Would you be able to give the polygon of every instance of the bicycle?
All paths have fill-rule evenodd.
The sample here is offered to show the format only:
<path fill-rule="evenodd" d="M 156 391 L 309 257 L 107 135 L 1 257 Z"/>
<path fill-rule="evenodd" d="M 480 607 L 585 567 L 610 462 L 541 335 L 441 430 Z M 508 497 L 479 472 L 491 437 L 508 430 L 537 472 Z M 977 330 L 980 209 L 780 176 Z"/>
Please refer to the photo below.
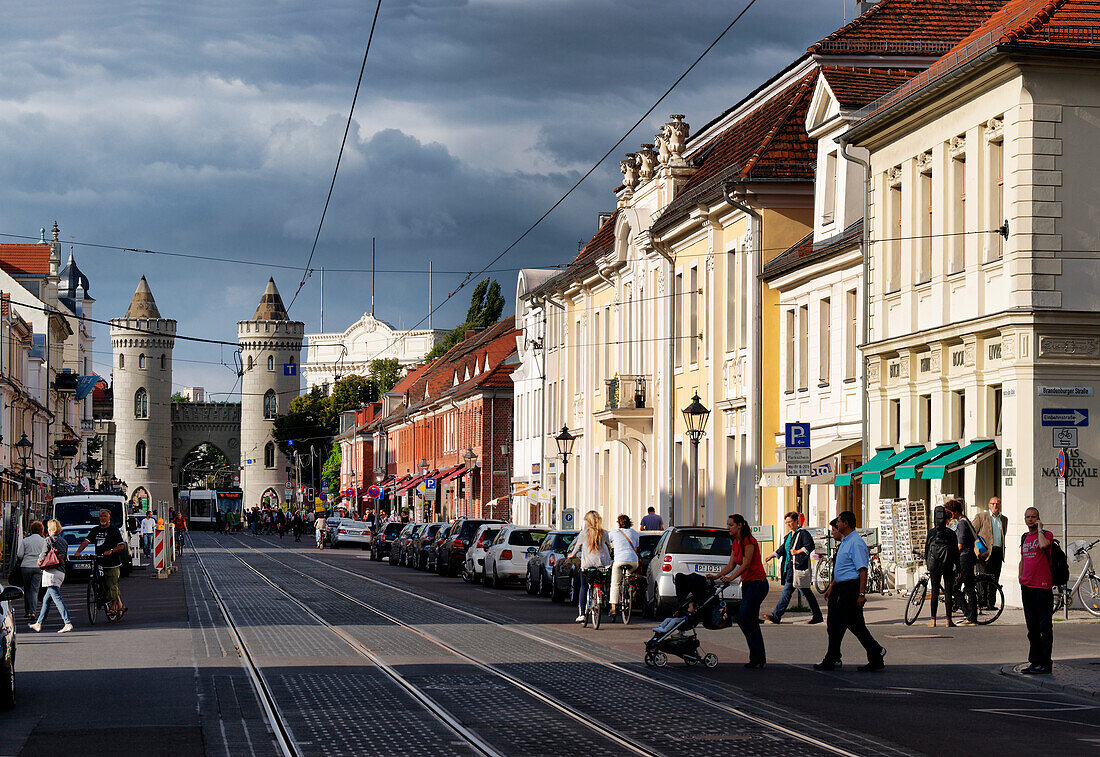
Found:
<path fill-rule="evenodd" d="M 1085 563 L 1079 575 L 1071 586 L 1061 586 L 1056 588 L 1055 595 L 1055 612 L 1063 608 L 1066 602 L 1070 602 L 1076 592 L 1083 607 L 1094 616 L 1100 617 L 1100 579 L 1093 566 L 1090 552 L 1100 541 L 1100 539 L 1085 546 L 1083 542 L 1074 542 L 1070 544 L 1070 548 L 1076 561 L 1084 559 Z"/>
<path fill-rule="evenodd" d="M 978 606 L 974 613 L 977 625 L 987 625 L 997 620 L 1004 610 L 1004 598 L 1003 589 L 991 575 L 979 574 L 975 577 L 974 594 Z M 914 585 L 907 601 L 904 617 L 906 625 L 912 625 L 918 618 L 930 588 L 930 576 L 922 561 L 918 560 L 923 572 Z M 953 611 L 961 613 L 966 619 L 969 608 L 961 579 L 957 577 L 953 587 L 952 597 Z M 988 596 L 993 597 L 993 607 L 984 607 L 978 598 Z"/>
<path fill-rule="evenodd" d="M 636 570 L 626 565 L 619 568 L 623 574 L 621 578 L 620 586 L 619 609 L 623 624 L 629 624 L 631 618 L 635 600 L 638 595 L 638 582 L 639 576 Z"/>
<path fill-rule="evenodd" d="M 833 568 L 835 555 L 832 545 L 832 537 L 826 536 L 825 552 L 821 553 L 814 553 L 819 555 L 817 564 L 813 572 L 813 585 L 819 594 L 824 594 L 832 580 Z"/>
<path fill-rule="evenodd" d="M 875 544 L 869 548 L 870 557 L 866 589 L 866 593 L 885 594 L 887 582 L 881 559 L 881 545 Z"/>
<path fill-rule="evenodd" d="M 106 588 L 104 578 L 104 569 L 99 559 L 95 558 L 93 562 L 93 569 L 88 581 L 87 594 L 87 610 L 90 625 L 94 625 L 99 614 L 101 611 L 108 622 L 116 622 L 122 615 L 112 609 L 106 598 Z"/>
<path fill-rule="evenodd" d="M 605 596 L 610 576 L 610 567 L 597 567 L 585 569 L 584 575 L 589 584 L 588 599 L 585 611 L 583 626 L 588 627 L 590 621 L 596 631 L 600 627 L 605 600 Z"/>

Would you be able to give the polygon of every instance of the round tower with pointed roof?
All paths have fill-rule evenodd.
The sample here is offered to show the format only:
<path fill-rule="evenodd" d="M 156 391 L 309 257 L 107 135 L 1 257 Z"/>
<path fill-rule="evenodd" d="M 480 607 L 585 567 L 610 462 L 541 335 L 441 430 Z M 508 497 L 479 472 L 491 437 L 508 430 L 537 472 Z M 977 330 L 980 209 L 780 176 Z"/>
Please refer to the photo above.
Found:
<path fill-rule="evenodd" d="M 238 339 L 241 350 L 242 370 L 241 444 L 242 484 L 246 507 L 263 504 L 265 498 L 273 503 L 283 503 L 285 496 L 285 485 L 289 463 L 276 444 L 272 433 L 275 414 L 286 414 L 288 404 L 299 394 L 300 382 L 298 371 L 304 334 L 304 322 L 291 321 L 273 279 L 269 280 L 252 320 L 238 322 Z"/>
<path fill-rule="evenodd" d="M 140 506 L 144 497 L 154 509 L 163 507 L 165 515 L 173 503 L 171 464 L 171 428 L 172 354 L 177 324 L 175 320 L 162 318 L 147 281 L 143 275 L 123 317 L 109 320 L 113 357 L 113 418 L 115 426 L 115 475 L 125 482 L 130 496 Z M 74 275 L 76 286 L 86 286 Z"/>

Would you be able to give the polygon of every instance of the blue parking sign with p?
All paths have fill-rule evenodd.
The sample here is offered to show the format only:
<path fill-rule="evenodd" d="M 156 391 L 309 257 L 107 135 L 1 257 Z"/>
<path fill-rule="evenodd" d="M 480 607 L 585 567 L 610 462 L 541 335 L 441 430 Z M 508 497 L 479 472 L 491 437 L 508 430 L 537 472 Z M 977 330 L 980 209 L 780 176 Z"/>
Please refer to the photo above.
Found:
<path fill-rule="evenodd" d="M 786 447 L 791 448 L 806 448 L 810 447 L 810 423 L 787 423 L 785 427 L 786 441 Z"/>

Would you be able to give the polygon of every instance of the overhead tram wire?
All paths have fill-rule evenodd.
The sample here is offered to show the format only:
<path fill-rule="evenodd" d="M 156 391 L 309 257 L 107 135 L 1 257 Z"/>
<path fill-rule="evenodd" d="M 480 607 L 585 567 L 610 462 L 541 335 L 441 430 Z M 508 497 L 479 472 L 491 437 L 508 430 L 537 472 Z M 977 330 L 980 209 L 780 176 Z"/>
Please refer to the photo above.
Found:
<path fill-rule="evenodd" d="M 512 250 L 532 232 L 578 188 L 653 112 L 758 1 L 749 0 L 746 5 L 670 86 L 665 91 L 611 147 L 547 210 L 513 241 L 478 271 L 469 275 L 436 306 L 412 326 L 409 330 L 415 330 L 446 304 L 473 280 L 487 272 L 492 266 Z M 383 354 L 404 337 L 400 336 L 370 358 L 372 360 Z"/>
<path fill-rule="evenodd" d="M 359 74 L 338 155 L 329 188 L 311 250 L 304 267 L 302 277 L 289 304 L 285 309 L 288 313 L 293 306 L 300 292 L 311 274 L 310 265 L 315 254 L 320 235 L 331 199 L 353 117 L 378 17 L 382 0 L 377 0 L 376 6 Z"/>

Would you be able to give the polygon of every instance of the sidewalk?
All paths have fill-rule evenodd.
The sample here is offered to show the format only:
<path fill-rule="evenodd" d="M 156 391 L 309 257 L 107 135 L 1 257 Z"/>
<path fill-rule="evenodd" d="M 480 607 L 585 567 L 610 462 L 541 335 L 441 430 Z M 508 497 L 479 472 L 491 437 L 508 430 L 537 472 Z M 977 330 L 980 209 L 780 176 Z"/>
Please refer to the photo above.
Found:
<path fill-rule="evenodd" d="M 1026 675 L 1019 672 L 1028 665 L 1003 666 L 1000 671 L 1002 675 L 1047 689 L 1092 699 L 1100 699 L 1100 657 L 1083 659 L 1065 660 L 1055 659 L 1051 675 Z"/>
<path fill-rule="evenodd" d="M 196 706 L 195 663 L 182 577 L 177 573 L 166 579 L 151 579 L 147 571 L 137 571 L 120 582 L 120 592 L 129 609 L 123 621 L 89 626 L 85 599 L 87 583 L 74 581 L 64 584 L 63 596 L 76 630 L 66 635 L 55 634 L 61 624 L 54 607 L 41 633 L 30 631 L 22 620 L 22 601 L 17 602 L 19 622 L 17 634 L 17 705 L 4 716 L 5 727 L 0 730 L 0 755 L 53 755 L 58 753 L 172 755 L 203 753 L 203 737 Z"/>

